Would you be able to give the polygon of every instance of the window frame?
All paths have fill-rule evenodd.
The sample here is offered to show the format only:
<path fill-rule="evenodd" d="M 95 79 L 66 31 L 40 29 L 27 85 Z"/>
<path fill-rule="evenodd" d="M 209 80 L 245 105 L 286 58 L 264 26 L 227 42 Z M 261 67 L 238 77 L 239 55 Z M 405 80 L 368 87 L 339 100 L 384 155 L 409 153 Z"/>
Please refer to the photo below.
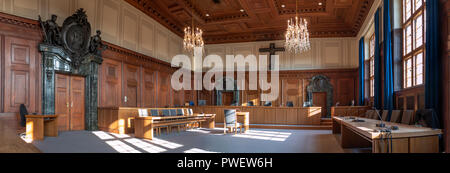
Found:
<path fill-rule="evenodd" d="M 378 44 L 374 42 L 376 41 L 375 37 L 375 33 L 373 33 L 369 40 L 369 59 L 366 61 L 368 61 L 369 73 L 368 71 L 369 76 L 368 80 L 369 88 L 369 98 L 373 98 L 375 94 L 375 87 L 374 89 L 375 81 L 375 60 L 375 44 Z M 373 46 L 372 44 L 373 41 Z"/>
<path fill-rule="evenodd" d="M 405 89 L 423 85 L 425 80 L 425 55 L 426 49 L 425 51 L 426 33 L 426 0 L 410 0 L 411 14 L 408 19 L 406 16 L 406 2 L 409 0 L 402 0 L 402 15 L 403 13 L 402 26 L 403 38 L 402 42 L 403 46 L 402 56 L 403 76 L 403 88 Z M 422 46 L 416 47 L 416 36 L 417 31 L 416 22 L 419 17 L 422 17 Z M 422 83 L 418 83 L 419 80 L 417 74 L 418 69 L 417 58 L 418 54 L 422 54 Z M 408 85 L 408 80 L 406 62 L 411 58 L 411 85 Z M 412 51 L 407 52 L 408 48 L 406 43 L 409 38 L 411 41 L 410 50 Z M 408 39 L 407 34 L 407 27 L 411 27 L 411 35 Z M 421 1 L 422 5 L 417 9 L 414 2 Z"/>

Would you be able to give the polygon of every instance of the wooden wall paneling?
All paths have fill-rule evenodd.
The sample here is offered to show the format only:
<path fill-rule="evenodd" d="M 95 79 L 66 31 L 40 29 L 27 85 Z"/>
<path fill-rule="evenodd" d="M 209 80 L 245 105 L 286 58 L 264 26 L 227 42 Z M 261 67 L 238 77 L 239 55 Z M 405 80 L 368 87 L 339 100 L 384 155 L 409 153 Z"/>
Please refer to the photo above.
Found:
<path fill-rule="evenodd" d="M 285 109 L 277 111 L 275 110 L 271 112 L 276 119 L 276 124 L 284 125 L 287 124 L 287 110 Z"/>
<path fill-rule="evenodd" d="M 303 124 L 307 123 L 307 120 L 308 110 L 304 109 L 300 110 L 298 110 L 297 115 L 297 124 Z"/>
<path fill-rule="evenodd" d="M 40 86 L 36 86 L 36 80 L 39 79 L 38 72 L 38 65 L 36 65 L 37 43 L 36 41 L 6 36 L 4 40 L 4 58 L 5 56 L 4 65 L 4 75 L 5 77 L 4 82 L 5 88 L 4 99 L 4 112 L 19 112 L 19 108 L 20 104 L 25 104 L 29 112 L 37 112 L 38 108 L 37 107 L 36 93 Z"/>
<path fill-rule="evenodd" d="M 70 110 L 70 130 L 85 130 L 85 77 L 71 76 L 70 79 L 70 97 L 71 101 Z"/>
<path fill-rule="evenodd" d="M 336 93 L 335 94 L 337 97 L 337 102 L 340 102 L 340 105 L 350 106 L 352 100 L 356 102 L 354 93 L 355 89 L 355 83 L 353 79 L 349 78 L 342 78 L 344 79 L 339 79 L 337 82 L 337 86 L 335 90 Z"/>
<path fill-rule="evenodd" d="M 214 99 L 213 96 L 213 91 L 209 91 L 203 90 L 202 91 L 198 91 L 198 100 L 206 100 L 206 104 L 209 105 L 213 105 L 214 101 L 212 100 Z"/>
<path fill-rule="evenodd" d="M 406 106 L 407 110 L 415 110 L 416 106 L 415 101 L 415 96 L 407 96 L 406 99 Z"/>
<path fill-rule="evenodd" d="M 185 91 L 183 90 L 178 91 L 174 90 L 173 89 L 170 84 L 170 87 L 173 93 L 173 105 L 182 106 L 184 105 L 185 101 Z"/>
<path fill-rule="evenodd" d="M 399 110 L 406 109 L 413 110 L 422 109 L 424 108 L 425 100 L 424 96 L 425 92 L 424 90 L 424 86 L 417 86 L 419 87 L 407 88 L 409 89 L 404 89 L 395 93 L 395 97 L 397 101 L 396 106 L 397 104 L 397 109 L 401 109 Z"/>
<path fill-rule="evenodd" d="M 304 78 L 301 82 L 304 84 L 302 85 L 301 86 L 301 94 L 302 94 L 300 98 L 300 105 L 298 106 L 302 107 L 304 103 L 307 99 L 307 87 L 310 83 L 310 79 L 312 78 Z"/>
<path fill-rule="evenodd" d="M 321 121 L 321 118 L 324 116 L 321 116 L 321 108 L 312 108 L 308 110 L 307 111 L 307 117 L 306 115 L 307 120 L 307 124 L 312 124 L 319 125 Z"/>
<path fill-rule="evenodd" d="M 298 110 L 296 109 L 287 109 L 286 112 L 286 124 L 289 125 L 295 125 L 298 121 Z"/>
<path fill-rule="evenodd" d="M 141 98 L 140 89 L 140 67 L 135 65 L 124 63 L 123 66 L 123 87 L 123 96 L 124 100 L 123 101 L 123 105 L 127 107 L 140 107 L 140 96 Z"/>
<path fill-rule="evenodd" d="M 3 69 L 4 61 L 4 49 L 3 44 L 4 36 L 0 34 L 0 113 L 4 112 L 4 97 L 3 95 L 5 86 L 4 83 L 4 73 Z"/>
<path fill-rule="evenodd" d="M 159 86 L 158 84 L 159 89 L 158 98 L 159 107 L 166 107 L 171 106 L 172 96 L 171 92 L 172 90 L 170 83 L 170 74 L 169 74 L 166 72 L 161 72 L 159 73 L 158 82 Z"/>
<path fill-rule="evenodd" d="M 283 87 L 282 93 L 283 95 L 283 103 L 285 106 L 288 101 L 293 102 L 295 108 L 296 107 L 302 106 L 300 102 L 301 88 L 302 88 L 300 85 L 301 82 L 299 80 L 295 79 L 284 79 L 283 81 L 282 79 Z"/>
<path fill-rule="evenodd" d="M 277 124 L 278 123 L 276 118 L 277 114 L 276 110 L 272 109 L 268 109 L 264 108 L 265 119 L 264 123 L 275 124 Z"/>
<path fill-rule="evenodd" d="M 157 75 L 158 75 L 157 71 L 148 68 L 144 68 L 142 71 L 142 107 L 157 107 L 157 97 L 158 93 L 156 89 L 157 89 L 156 84 L 157 86 Z"/>
<path fill-rule="evenodd" d="M 55 79 L 55 114 L 59 115 L 58 120 L 58 130 L 61 131 L 66 131 L 70 130 L 70 103 L 71 105 L 70 98 L 70 76 L 61 74 L 56 74 Z"/>
<path fill-rule="evenodd" d="M 325 92 L 316 92 L 312 94 L 313 100 L 313 106 L 317 107 L 321 107 L 322 109 L 321 111 L 322 117 L 326 117 L 328 111 L 327 110 L 327 93 Z"/>
<path fill-rule="evenodd" d="M 100 79 L 100 85 L 99 90 L 100 96 L 99 103 L 99 107 L 118 107 L 121 105 L 122 101 L 122 64 L 120 61 L 116 61 L 108 58 L 104 58 L 103 64 L 101 66 L 100 75 L 99 73 Z"/>

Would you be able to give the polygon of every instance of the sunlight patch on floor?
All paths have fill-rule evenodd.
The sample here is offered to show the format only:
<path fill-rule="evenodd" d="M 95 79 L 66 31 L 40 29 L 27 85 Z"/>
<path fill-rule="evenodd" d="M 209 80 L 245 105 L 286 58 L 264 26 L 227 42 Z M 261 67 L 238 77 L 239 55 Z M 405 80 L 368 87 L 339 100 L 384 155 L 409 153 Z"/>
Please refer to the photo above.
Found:
<path fill-rule="evenodd" d="M 167 151 L 166 149 L 156 146 L 146 142 L 139 139 L 134 138 L 132 139 L 125 139 L 124 141 L 133 145 L 149 153 L 159 153 Z"/>
<path fill-rule="evenodd" d="M 96 132 L 91 132 L 99 138 L 103 140 L 106 140 L 115 139 L 114 137 L 107 133 L 102 131 L 94 131 Z"/>
<path fill-rule="evenodd" d="M 217 152 L 207 151 L 202 149 L 194 148 L 192 148 L 192 149 L 184 151 L 184 153 L 219 153 Z"/>
<path fill-rule="evenodd" d="M 267 131 L 250 130 L 246 132 L 245 133 L 233 135 L 233 137 L 243 138 L 254 139 L 265 140 L 282 142 L 286 141 L 286 139 L 290 137 L 291 133 L 286 133 Z"/>
<path fill-rule="evenodd" d="M 115 150 L 120 153 L 142 153 L 137 150 L 121 141 L 117 140 L 112 140 L 114 141 L 107 141 L 105 142 Z"/>
<path fill-rule="evenodd" d="M 174 149 L 182 147 L 183 145 L 168 141 L 156 138 L 153 138 L 153 140 L 149 140 L 145 139 L 145 141 L 150 142 L 150 143 L 165 147 L 166 148 L 170 149 Z"/>

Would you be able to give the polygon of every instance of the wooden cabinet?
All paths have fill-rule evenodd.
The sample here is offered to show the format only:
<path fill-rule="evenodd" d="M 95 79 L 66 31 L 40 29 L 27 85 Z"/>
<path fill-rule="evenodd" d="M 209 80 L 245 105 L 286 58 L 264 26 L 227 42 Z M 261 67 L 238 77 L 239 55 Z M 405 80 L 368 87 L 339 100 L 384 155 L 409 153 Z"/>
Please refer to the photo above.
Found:
<path fill-rule="evenodd" d="M 76 76 L 72 76 L 60 74 L 57 74 L 55 78 L 55 114 L 59 115 L 58 122 L 58 130 L 62 131 L 75 130 L 84 130 L 85 128 L 85 78 Z"/>

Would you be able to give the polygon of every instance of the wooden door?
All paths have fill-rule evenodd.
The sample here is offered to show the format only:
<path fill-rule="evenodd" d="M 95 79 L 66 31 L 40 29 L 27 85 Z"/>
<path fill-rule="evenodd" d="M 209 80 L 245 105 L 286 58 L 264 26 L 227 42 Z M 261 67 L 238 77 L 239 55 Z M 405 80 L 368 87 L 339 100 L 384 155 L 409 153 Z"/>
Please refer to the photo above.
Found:
<path fill-rule="evenodd" d="M 124 64 L 124 103 L 123 105 L 127 107 L 138 107 L 139 85 L 139 75 L 140 77 L 139 71 L 139 67 L 134 65 Z"/>
<path fill-rule="evenodd" d="M 322 109 L 322 117 L 326 117 L 327 115 L 327 93 L 325 92 L 316 92 L 314 93 L 313 94 L 313 106 L 316 107 L 321 107 Z"/>
<path fill-rule="evenodd" d="M 85 78 L 81 77 L 73 76 L 71 77 L 70 86 L 70 97 L 71 101 L 70 112 L 70 130 L 85 130 L 85 98 L 84 100 L 85 92 Z"/>
<path fill-rule="evenodd" d="M 223 92 L 222 95 L 222 104 L 225 106 L 230 106 L 232 104 L 234 97 L 234 93 L 232 92 Z"/>
<path fill-rule="evenodd" d="M 105 58 L 100 70 L 99 79 L 100 80 L 99 93 L 100 98 L 99 101 L 99 107 L 120 107 L 122 102 L 122 66 L 121 62 Z"/>
<path fill-rule="evenodd" d="M 39 91 L 39 86 L 35 79 L 39 77 L 38 73 L 39 65 L 36 65 L 37 56 L 37 42 L 18 38 L 6 36 L 4 38 L 4 83 L 5 87 L 1 89 L 4 91 L 4 112 L 12 113 L 13 112 L 19 112 L 19 108 L 22 103 L 26 106 L 29 113 L 35 113 L 38 111 L 37 107 L 37 103 L 36 95 Z"/>
<path fill-rule="evenodd" d="M 58 130 L 61 131 L 66 131 L 70 130 L 69 126 L 70 122 L 70 117 L 69 119 L 70 113 L 70 76 L 66 75 L 58 74 L 56 74 L 55 79 L 55 114 L 59 115 L 58 120 Z"/>

